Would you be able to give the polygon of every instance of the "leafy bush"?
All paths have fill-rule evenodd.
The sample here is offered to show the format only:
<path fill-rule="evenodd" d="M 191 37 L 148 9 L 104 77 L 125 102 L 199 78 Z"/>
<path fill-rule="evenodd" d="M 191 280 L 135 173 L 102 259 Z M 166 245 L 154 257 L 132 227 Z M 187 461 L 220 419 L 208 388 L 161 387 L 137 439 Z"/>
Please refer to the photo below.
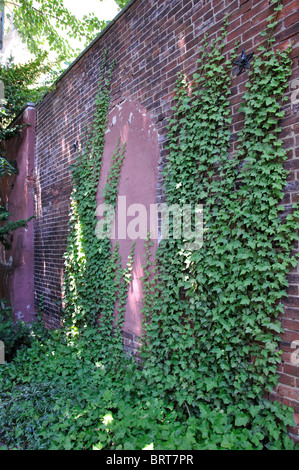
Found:
<path fill-rule="evenodd" d="M 6 304 L 5 300 L 1 300 L 0 307 L 0 340 L 4 342 L 5 348 L 5 357 L 6 361 L 10 362 L 15 356 L 17 352 L 21 347 L 25 346 L 29 346 L 31 342 L 31 338 L 30 329 L 28 325 L 22 321 L 19 320 L 15 322 L 13 320 L 12 311 L 11 307 Z"/>
<path fill-rule="evenodd" d="M 0 368 L 0 441 L 5 443 L 8 448 L 38 450 L 48 449 L 85 450 L 99 449 L 108 450 L 137 450 L 147 448 L 158 450 L 243 449 L 294 449 L 294 444 L 285 432 L 286 426 L 293 424 L 292 411 L 285 406 L 265 400 L 257 405 L 246 409 L 239 406 L 229 408 L 225 411 L 208 404 L 202 404 L 195 413 L 190 413 L 186 406 L 180 406 L 155 389 L 149 387 L 145 371 L 138 368 L 135 362 L 123 354 L 113 368 L 107 358 L 99 357 L 99 350 L 103 339 L 98 330 L 88 327 L 80 332 L 74 328 L 50 332 L 47 339 L 42 342 L 36 337 L 29 347 L 19 350 L 13 361 Z"/>

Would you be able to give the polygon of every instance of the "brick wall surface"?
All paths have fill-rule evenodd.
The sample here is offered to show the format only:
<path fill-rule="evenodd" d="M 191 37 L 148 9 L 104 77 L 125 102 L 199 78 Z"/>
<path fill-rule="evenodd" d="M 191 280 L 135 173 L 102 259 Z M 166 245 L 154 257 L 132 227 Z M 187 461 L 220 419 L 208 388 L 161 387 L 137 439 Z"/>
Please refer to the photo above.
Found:
<path fill-rule="evenodd" d="M 35 235 L 35 289 L 37 307 L 43 294 L 46 313 L 47 326 L 59 326 L 59 307 L 57 303 L 61 297 L 61 284 L 63 272 L 63 255 L 66 246 L 67 228 L 71 182 L 70 167 L 77 155 L 73 145 L 81 139 L 84 126 L 91 120 L 100 64 L 103 51 L 107 48 L 109 61 L 115 59 L 115 71 L 112 85 L 111 108 L 127 99 L 135 100 L 145 108 L 158 129 L 160 150 L 159 171 L 163 168 L 167 154 L 166 145 L 167 120 L 171 114 L 171 106 L 175 81 L 178 72 L 182 70 L 190 77 L 196 69 L 196 62 L 203 37 L 206 32 L 210 38 L 216 36 L 226 15 L 230 13 L 226 51 L 231 51 L 236 40 L 240 40 L 240 49 L 245 48 L 247 53 L 255 51 L 262 40 L 259 33 L 266 27 L 266 20 L 271 10 L 267 0 L 132 0 L 129 5 L 75 62 L 57 83 L 55 90 L 47 95 L 37 107 L 36 148 L 35 155 L 36 210 Z M 292 54 L 293 67 L 283 121 L 281 137 L 288 152 L 288 159 L 285 165 L 290 172 L 285 190 L 284 202 L 287 211 L 292 203 L 298 200 L 299 176 L 299 127 L 296 115 L 299 103 L 298 38 L 298 0 L 283 0 L 284 7 L 275 34 L 276 44 L 283 49 L 291 39 L 294 43 Z M 285 312 L 281 319 L 285 332 L 282 337 L 283 357 L 279 369 L 280 383 L 272 397 L 294 407 L 299 422 L 299 367 L 296 363 L 294 341 L 299 340 L 299 272 L 298 267 L 289 274 L 288 297 L 284 300 Z M 232 147 L 233 152 L 237 133 L 242 125 L 242 115 L 237 112 L 248 76 L 246 72 L 233 78 L 231 102 L 233 114 Z M 162 202 L 163 196 L 161 176 L 157 182 L 157 202 Z M 299 426 L 290 430 L 299 440 Z"/>

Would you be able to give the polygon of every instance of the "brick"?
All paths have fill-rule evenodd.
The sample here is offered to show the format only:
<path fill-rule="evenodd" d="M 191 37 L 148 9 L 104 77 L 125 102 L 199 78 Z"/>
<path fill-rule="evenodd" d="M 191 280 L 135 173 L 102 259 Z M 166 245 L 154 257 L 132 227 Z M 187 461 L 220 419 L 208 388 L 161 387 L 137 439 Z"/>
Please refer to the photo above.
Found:
<path fill-rule="evenodd" d="M 299 22 L 298 22 L 294 24 L 293 24 L 289 27 L 285 29 L 282 29 L 281 31 L 274 35 L 276 41 L 280 42 L 287 39 L 291 38 L 299 32 Z"/>
<path fill-rule="evenodd" d="M 298 12 L 298 4 L 297 0 L 293 0 L 290 2 L 284 2 L 284 6 L 282 12 L 281 10 L 280 17 L 281 19 L 285 18 L 294 13 Z"/>
<path fill-rule="evenodd" d="M 267 22 L 265 18 L 263 21 L 257 24 L 256 23 L 255 21 L 249 21 L 243 25 L 244 31 L 242 35 L 242 41 L 244 42 L 250 38 L 251 38 L 258 35 L 267 27 Z"/>
<path fill-rule="evenodd" d="M 283 385 L 279 385 L 278 388 L 278 393 L 284 397 L 288 398 L 292 400 L 299 401 L 299 390 L 295 389 L 292 387 L 288 387 Z"/>
<path fill-rule="evenodd" d="M 283 328 L 287 330 L 291 330 L 295 332 L 299 332 L 299 323 L 298 321 L 294 321 L 286 319 L 283 319 L 282 322 Z M 299 337 L 298 338 L 299 340 Z"/>
<path fill-rule="evenodd" d="M 285 27 L 289 27 L 289 26 L 293 25 L 299 21 L 298 11 L 286 17 L 284 21 Z"/>
<path fill-rule="evenodd" d="M 285 299 L 283 303 L 285 304 L 283 305 L 287 305 L 291 307 L 299 307 L 299 297 L 289 296 L 287 296 L 289 297 Z"/>
<path fill-rule="evenodd" d="M 284 367 L 284 372 L 287 374 L 292 376 L 296 378 L 299 378 L 299 366 L 286 364 Z"/>
<path fill-rule="evenodd" d="M 229 33 L 228 32 L 227 38 L 227 42 L 229 42 L 233 40 L 235 41 L 236 39 L 241 38 L 241 36 L 246 30 L 250 29 L 251 25 L 250 21 L 247 22 L 247 23 L 240 25 L 240 26 Z"/>
<path fill-rule="evenodd" d="M 279 383 L 292 387 L 295 387 L 295 378 L 291 376 L 281 373 L 279 373 Z"/>
<path fill-rule="evenodd" d="M 299 169 L 299 159 L 294 159 L 290 160 L 284 164 L 284 167 L 289 170 L 295 170 Z M 286 144 L 289 146 L 290 144 L 291 143 Z M 293 139 L 290 140 L 293 142 Z"/>

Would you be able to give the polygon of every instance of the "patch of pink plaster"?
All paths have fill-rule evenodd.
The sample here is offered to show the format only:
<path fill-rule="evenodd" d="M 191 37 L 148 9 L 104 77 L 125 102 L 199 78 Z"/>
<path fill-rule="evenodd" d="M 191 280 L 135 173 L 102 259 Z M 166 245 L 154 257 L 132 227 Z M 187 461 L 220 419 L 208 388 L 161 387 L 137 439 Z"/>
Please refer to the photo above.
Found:
<path fill-rule="evenodd" d="M 146 216 L 143 227 L 137 225 L 135 231 L 133 228 L 133 235 L 140 236 L 136 241 L 132 281 L 128 291 L 128 297 L 125 316 L 124 330 L 140 337 L 142 330 L 142 316 L 141 312 L 143 297 L 142 282 L 145 248 L 143 234 L 150 230 L 150 205 L 156 203 L 156 188 L 158 172 L 159 149 L 158 144 L 158 133 L 152 121 L 140 104 L 132 101 L 125 101 L 110 111 L 107 131 L 105 137 L 105 142 L 102 167 L 97 199 L 98 204 L 103 203 L 102 193 L 111 164 L 111 157 L 116 148 L 119 137 L 122 144 L 126 143 L 126 151 L 121 171 L 118 189 L 118 203 L 116 213 L 115 238 L 112 242 L 113 246 L 118 239 L 123 267 L 125 267 L 133 241 L 127 229 L 142 214 L 132 205 L 137 204 L 141 205 Z M 154 240 L 154 252 L 158 241 Z"/>

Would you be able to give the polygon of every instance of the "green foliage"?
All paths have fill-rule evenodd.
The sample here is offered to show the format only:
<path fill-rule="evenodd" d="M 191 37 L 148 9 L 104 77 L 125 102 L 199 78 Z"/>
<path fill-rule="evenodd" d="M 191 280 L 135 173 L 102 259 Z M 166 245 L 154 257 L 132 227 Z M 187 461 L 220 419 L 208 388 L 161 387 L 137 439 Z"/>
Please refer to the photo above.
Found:
<path fill-rule="evenodd" d="M 11 214 L 8 213 L 4 208 L 0 206 L 0 222 L 5 220 L 7 222 L 1 226 L 0 229 L 0 242 L 6 249 L 10 249 L 11 248 L 12 236 L 13 232 L 14 232 L 19 228 L 27 228 L 28 226 L 29 221 L 33 219 L 35 217 L 33 216 L 28 219 L 21 219 L 17 221 L 7 221 L 8 218 Z"/>
<path fill-rule="evenodd" d="M 105 54 L 102 64 L 99 85 L 100 90 L 96 99 L 96 111 L 92 127 L 73 168 L 73 174 L 74 188 L 71 199 L 70 232 L 68 242 L 68 247 L 65 257 L 65 290 L 64 295 L 65 307 L 64 311 L 66 321 L 71 323 L 72 327 L 98 326 L 103 337 L 102 348 L 99 354 L 104 354 L 115 362 L 115 357 L 111 352 L 122 351 L 121 331 L 124 320 L 124 312 L 134 250 L 134 243 L 125 268 L 123 268 L 118 243 L 112 247 L 110 239 L 110 233 L 112 221 L 107 216 L 106 225 L 107 236 L 101 237 L 97 236 L 97 219 L 95 215 L 97 210 L 97 203 L 96 199 L 101 167 L 109 101 L 110 81 L 114 63 L 107 65 Z M 111 159 L 111 167 L 102 194 L 103 202 L 115 209 L 120 171 L 125 154 L 125 146 L 121 147 L 119 140 L 115 151 Z M 114 317 L 117 308 L 117 313 Z"/>
<path fill-rule="evenodd" d="M 175 422 L 177 414 L 171 411 L 173 407 L 165 408 L 161 400 L 154 400 L 146 390 L 144 382 L 140 382 L 141 375 L 135 364 L 123 359 L 122 368 L 112 374 L 105 360 L 101 361 L 99 353 L 103 339 L 98 329 L 89 328 L 79 331 L 74 328 L 67 332 L 63 330 L 49 333 L 51 337 L 42 343 L 36 341 L 29 349 L 20 352 L 14 362 L 0 369 L 1 387 L 0 427 L 1 431 L 0 440 L 5 441 L 9 448 L 30 449 L 65 449 L 84 450 L 91 449 L 95 446 L 107 448 L 141 448 L 152 443 L 151 439 L 157 434 L 161 442 L 175 440 L 179 443 L 184 436 L 176 437 L 178 427 L 180 434 L 184 432 L 185 426 Z M 167 423 L 173 423 L 173 436 L 167 436 Z"/>
<path fill-rule="evenodd" d="M 16 221 L 12 221 L 8 220 L 11 215 L 4 207 L 0 206 L 0 243 L 7 249 L 11 249 L 12 236 L 13 232 L 19 228 L 23 227 L 27 228 L 29 221 L 35 217 L 33 216 L 28 219 L 21 219 Z M 14 173 L 18 173 L 16 167 L 10 162 L 9 162 L 4 158 L 0 158 L 0 177 L 9 176 Z"/>
<path fill-rule="evenodd" d="M 75 38 L 83 42 L 83 47 L 91 42 L 94 37 L 105 27 L 106 22 L 97 18 L 94 14 L 85 15 L 81 20 L 71 13 L 64 5 L 62 0 L 38 0 L 37 2 L 21 0 L 12 4 L 9 0 L 3 2 L 11 8 L 13 6 L 12 11 L 13 15 L 7 13 L 7 17 L 12 19 L 14 25 L 27 45 L 28 49 L 34 56 L 38 56 L 41 51 L 56 53 L 57 57 L 57 63 L 72 60 L 82 51 L 74 50 L 69 41 L 70 38 Z"/>
<path fill-rule="evenodd" d="M 31 339 L 29 327 L 22 321 L 19 320 L 16 322 L 13 321 L 12 313 L 11 309 L 4 300 L 1 300 L 0 305 L 0 340 L 4 342 L 5 348 L 5 360 L 9 362 L 16 356 L 17 352 L 21 347 L 25 347 L 31 345 Z"/>
<path fill-rule="evenodd" d="M 0 66 L 0 80 L 4 83 L 5 101 L 5 105 L 0 116 L 0 139 L 1 141 L 14 135 L 15 131 L 22 128 L 19 126 L 12 126 L 8 127 L 26 104 L 28 102 L 37 102 L 42 95 L 46 91 L 46 87 L 42 85 L 38 85 L 38 80 L 50 69 L 43 63 L 45 55 L 39 54 L 37 58 L 23 65 L 15 65 L 11 57 L 6 64 Z"/>
<path fill-rule="evenodd" d="M 209 405 L 202 403 L 195 414 L 190 414 L 167 397 L 156 396 L 148 385 L 144 372 L 127 358 L 113 355 L 119 367 L 111 369 L 106 356 L 101 357 L 103 337 L 97 328 L 88 327 L 80 330 L 75 328 L 50 331 L 46 339 L 35 338 L 30 347 L 19 351 L 14 361 L 0 368 L 1 389 L 0 394 L 0 441 L 5 443 L 7 449 L 36 450 L 137 450 L 149 447 L 158 450 L 258 450 L 266 447 L 270 449 L 293 449 L 293 443 L 285 433 L 285 426 L 292 424 L 292 413 L 288 407 L 265 400 L 258 405 L 245 409 L 212 409 Z"/>
<path fill-rule="evenodd" d="M 0 177 L 8 177 L 19 173 L 15 162 L 9 161 L 5 158 L 5 151 L 3 147 L 4 142 L 22 131 L 24 124 L 17 124 L 13 123 L 14 120 L 28 101 L 36 101 L 45 90 L 42 86 L 33 88 L 39 78 L 47 69 L 42 62 L 44 57 L 40 56 L 39 58 L 28 63 L 28 64 L 16 66 L 11 58 L 6 65 L 0 66 L 0 80 L 4 83 L 5 99 L 5 105 L 1 108 L 0 121 Z M 11 234 L 17 229 L 21 227 L 27 227 L 32 217 L 27 220 L 7 221 L 11 215 L 6 211 L 4 207 L 0 207 L 0 222 L 5 222 L 5 224 L 1 223 L 0 232 L 0 243 L 9 249 L 11 244 L 10 241 Z"/>
<path fill-rule="evenodd" d="M 183 239 L 162 240 L 153 266 L 150 261 L 152 241 L 146 241 L 144 288 L 144 332 L 140 366 L 122 352 L 122 332 L 124 308 L 134 253 L 133 245 L 126 270 L 122 268 L 118 245 L 112 246 L 109 239 L 96 237 L 96 197 L 101 165 L 109 101 L 109 87 L 113 64 L 108 67 L 104 56 L 94 123 L 73 170 L 74 188 L 72 199 L 66 266 L 64 306 L 64 327 L 41 341 L 36 337 L 29 349 L 19 351 L 13 362 L 0 369 L 0 438 L 10 449 L 123 450 L 153 449 L 158 450 L 235 450 L 294 449 L 294 444 L 287 434 L 287 427 L 294 424 L 293 409 L 266 398 L 277 383 L 276 367 L 280 360 L 279 344 L 282 328 L 278 318 L 281 312 L 280 302 L 285 294 L 287 272 L 296 260 L 290 255 L 296 236 L 298 211 L 285 215 L 280 205 L 286 180 L 283 164 L 286 155 L 278 136 L 282 102 L 290 71 L 289 50 L 273 53 L 269 37 L 265 48 L 254 58 L 241 108 L 244 118 L 244 126 L 238 137 L 238 150 L 233 154 L 230 149 L 231 123 L 230 101 L 232 66 L 236 51 L 228 59 L 223 53 L 226 32 L 211 44 L 205 41 L 191 94 L 186 77 L 180 76 L 177 85 L 173 116 L 169 123 L 169 156 L 165 174 L 167 205 L 204 204 L 204 247 L 193 251 L 186 247 Z M 119 144 L 112 158 L 111 167 L 102 195 L 103 200 L 115 208 L 118 182 L 125 151 Z M 111 226 L 111 219 L 107 217 L 107 234 Z"/>
<path fill-rule="evenodd" d="M 49 65 L 56 69 L 60 70 L 71 63 L 96 36 L 99 32 L 105 28 L 107 22 L 98 18 L 93 12 L 83 16 L 81 20 L 72 13 L 69 9 L 65 7 L 63 0 L 39 0 L 34 2 L 33 0 L 20 0 L 16 3 L 9 0 L 4 0 L 4 5 L 7 5 L 7 10 L 6 17 L 10 19 L 21 36 L 29 51 L 37 58 L 45 53 L 47 57 L 50 51 L 52 57 L 48 57 Z M 128 0 L 116 0 L 117 5 L 122 9 L 128 2 Z M 75 48 L 72 45 L 72 38 L 82 42 L 82 46 Z"/>
<path fill-rule="evenodd" d="M 13 163 L 8 161 L 3 157 L 0 157 L 0 176 L 6 176 L 17 173 L 17 169 Z M 5 216 L 4 216 L 3 212 L 0 217 L 0 220 L 5 220 L 7 217 L 7 212 Z"/>
<path fill-rule="evenodd" d="M 91 12 L 80 20 L 65 7 L 62 0 L 53 0 L 23 1 L 14 2 L 3 0 L 6 16 L 17 30 L 34 58 L 24 65 L 14 65 L 11 57 L 6 64 L 0 67 L 0 78 L 5 86 L 5 96 L 7 104 L 0 114 L 0 140 L 14 136 L 21 126 L 7 127 L 27 102 L 37 102 L 50 87 L 62 71 L 70 64 L 108 23 L 100 19 Z M 76 39 L 83 42 L 82 47 L 76 49 L 70 44 L 70 39 Z M 123 0 L 117 3 L 121 8 L 126 4 L 127 0 Z"/>
<path fill-rule="evenodd" d="M 177 84 L 175 105 L 169 125 L 169 157 L 165 172 L 166 201 L 168 205 L 204 204 L 204 234 L 203 247 L 199 250 L 188 251 L 184 239 L 162 240 L 158 251 L 156 265 L 147 275 L 146 293 L 143 362 L 149 385 L 157 395 L 164 394 L 196 414 L 204 402 L 211 410 L 220 409 L 226 413 L 243 413 L 251 407 L 270 406 L 264 398 L 277 384 L 278 376 L 276 370 L 281 359 L 280 344 L 281 323 L 276 319 L 282 312 L 281 299 L 286 295 L 287 273 L 298 262 L 291 254 L 294 243 L 298 238 L 298 210 L 283 218 L 281 203 L 287 174 L 283 167 L 286 154 L 278 137 L 279 123 L 283 115 L 281 107 L 291 68 L 290 49 L 282 52 L 263 47 L 253 61 L 241 107 L 244 118 L 244 126 L 238 137 L 238 149 L 233 155 L 230 148 L 231 126 L 230 98 L 232 57 L 228 60 L 222 53 L 225 43 L 225 31 L 209 48 L 207 42 L 203 48 L 198 72 L 194 76 L 194 87 L 190 95 L 185 77 L 180 76 Z M 283 416 L 278 404 L 275 416 L 276 441 L 282 440 Z M 235 424 L 247 426 L 249 418 L 237 419 Z"/>
<path fill-rule="evenodd" d="M 130 0 L 115 0 L 115 2 L 119 7 L 121 9 L 125 7 L 127 3 L 128 5 L 129 1 Z"/>
<path fill-rule="evenodd" d="M 14 120 L 28 101 L 36 102 L 41 96 L 45 90 L 44 86 L 36 86 L 37 81 L 43 73 L 49 69 L 43 63 L 44 56 L 39 55 L 39 58 L 24 65 L 14 65 L 11 58 L 6 65 L 0 66 L 0 80 L 4 83 L 5 101 L 5 105 L 1 108 L 0 121 L 0 177 L 7 177 L 17 174 L 18 170 L 15 162 L 9 161 L 5 158 L 5 151 L 3 147 L 4 142 L 21 132 L 24 127 L 24 124 L 14 124 Z M 10 248 L 10 235 L 18 228 L 27 226 L 32 217 L 26 220 L 8 221 L 10 214 L 2 207 L 0 207 L 0 222 L 5 221 L 5 224 L 2 223 L 0 229 L 0 243 L 8 249 Z"/>

